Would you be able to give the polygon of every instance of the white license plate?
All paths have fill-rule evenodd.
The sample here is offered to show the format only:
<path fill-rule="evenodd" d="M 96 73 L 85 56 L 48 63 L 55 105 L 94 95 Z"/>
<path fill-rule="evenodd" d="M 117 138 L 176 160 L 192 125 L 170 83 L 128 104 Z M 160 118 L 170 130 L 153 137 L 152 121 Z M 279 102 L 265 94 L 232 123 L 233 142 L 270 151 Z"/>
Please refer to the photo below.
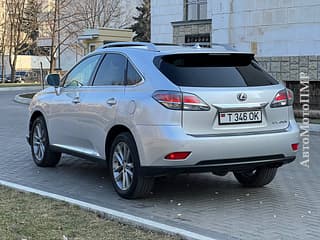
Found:
<path fill-rule="evenodd" d="M 219 124 L 228 124 L 247 123 L 257 123 L 262 122 L 262 112 L 259 110 L 256 110 L 254 111 L 233 112 L 220 112 L 219 115 Z"/>

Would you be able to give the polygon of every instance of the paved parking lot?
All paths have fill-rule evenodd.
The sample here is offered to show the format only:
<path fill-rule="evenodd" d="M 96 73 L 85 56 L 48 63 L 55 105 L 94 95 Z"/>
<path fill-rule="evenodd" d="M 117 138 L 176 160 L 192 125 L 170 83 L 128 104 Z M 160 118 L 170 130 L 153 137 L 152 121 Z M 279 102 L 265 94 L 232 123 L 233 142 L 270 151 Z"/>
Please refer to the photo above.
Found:
<path fill-rule="evenodd" d="M 15 103 L 12 100 L 17 92 L 0 92 L 0 179 L 51 192 L 143 217 L 186 229 L 219 239 L 320 239 L 320 165 L 318 157 L 320 156 L 320 133 L 312 133 L 311 138 L 311 168 L 307 169 L 299 164 L 301 160 L 300 156 L 295 162 L 279 170 L 277 177 L 271 184 L 264 188 L 258 189 L 249 189 L 243 188 L 236 182 L 231 174 L 224 177 L 217 177 L 210 174 L 183 175 L 170 179 L 164 179 L 157 181 L 152 195 L 147 199 L 130 201 L 119 198 L 113 190 L 104 164 L 86 161 L 81 159 L 64 155 L 58 167 L 53 169 L 42 169 L 35 166 L 32 161 L 30 151 L 25 139 L 27 122 L 27 106 Z"/>

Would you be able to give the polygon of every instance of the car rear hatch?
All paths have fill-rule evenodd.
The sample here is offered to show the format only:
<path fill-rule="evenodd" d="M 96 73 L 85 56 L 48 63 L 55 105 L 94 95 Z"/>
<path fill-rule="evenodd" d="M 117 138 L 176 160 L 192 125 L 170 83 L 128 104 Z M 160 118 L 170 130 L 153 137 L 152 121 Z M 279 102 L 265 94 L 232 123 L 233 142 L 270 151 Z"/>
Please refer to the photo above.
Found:
<path fill-rule="evenodd" d="M 268 74 L 259 67 L 252 54 L 235 53 L 219 54 L 202 53 L 200 54 L 178 54 L 162 56 L 155 59 L 155 64 L 166 77 L 175 84 L 180 87 L 182 94 L 190 103 L 185 104 L 199 104 L 198 100 L 203 104 L 207 106 L 200 109 L 191 109 L 183 108 L 182 121 L 182 126 L 187 134 L 203 136 L 215 134 L 228 135 L 278 131 L 287 128 L 289 123 L 289 96 L 292 101 L 292 95 L 280 84 Z M 280 101 L 285 100 L 281 97 L 286 97 L 286 102 L 278 103 Z M 195 102 L 190 96 L 198 99 Z"/>

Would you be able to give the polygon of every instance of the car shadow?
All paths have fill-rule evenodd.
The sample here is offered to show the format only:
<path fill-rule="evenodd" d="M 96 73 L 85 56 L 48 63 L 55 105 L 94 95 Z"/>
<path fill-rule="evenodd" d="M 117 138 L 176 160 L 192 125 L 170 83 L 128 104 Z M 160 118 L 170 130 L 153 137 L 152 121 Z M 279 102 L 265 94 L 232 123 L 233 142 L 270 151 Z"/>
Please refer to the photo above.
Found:
<path fill-rule="evenodd" d="M 231 173 L 224 177 L 216 176 L 210 173 L 203 173 L 201 174 L 184 174 L 171 177 L 157 179 L 154 188 L 153 193 L 151 198 L 156 199 L 161 199 L 165 196 L 173 197 L 176 199 L 186 199 L 196 201 L 203 199 L 208 199 L 226 201 L 239 201 L 243 200 L 250 201 L 249 195 L 254 195 L 254 201 L 258 200 L 260 194 L 263 200 L 267 194 L 270 198 L 275 199 L 281 194 L 278 188 L 274 188 L 272 182 L 270 185 L 260 188 L 246 188 L 241 186 L 233 176 Z"/>
<path fill-rule="evenodd" d="M 62 160 L 56 168 L 50 169 L 39 169 L 48 176 L 57 178 L 57 185 L 60 181 L 64 183 L 67 182 L 70 188 L 77 188 L 77 191 L 82 191 L 81 186 L 88 190 L 87 193 L 94 192 L 94 188 L 98 189 L 101 194 L 99 201 L 106 196 L 112 196 L 124 203 L 130 203 L 130 205 L 137 208 L 154 206 L 154 202 L 160 205 L 174 201 L 175 202 L 183 201 L 192 204 L 208 201 L 221 202 L 256 202 L 264 201 L 267 196 L 274 201 L 281 200 L 285 195 L 277 185 L 276 179 L 270 185 L 260 188 L 244 188 L 238 183 L 231 173 L 223 177 L 217 176 L 210 173 L 192 174 L 183 174 L 172 176 L 156 178 L 153 190 L 147 198 L 132 200 L 121 199 L 114 191 L 112 185 L 108 171 L 107 165 L 104 161 L 98 162 L 94 162 L 79 158 L 74 157 L 64 154 Z M 105 190 L 109 193 L 104 194 Z M 78 184 L 75 186 L 71 185 Z"/>

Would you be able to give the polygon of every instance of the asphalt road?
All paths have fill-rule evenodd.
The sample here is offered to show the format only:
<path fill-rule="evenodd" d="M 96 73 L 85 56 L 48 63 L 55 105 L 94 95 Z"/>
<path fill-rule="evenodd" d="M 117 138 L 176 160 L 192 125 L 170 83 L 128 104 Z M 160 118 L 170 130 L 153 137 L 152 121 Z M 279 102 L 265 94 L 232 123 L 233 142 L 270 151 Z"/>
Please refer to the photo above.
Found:
<path fill-rule="evenodd" d="M 280 169 L 274 181 L 266 187 L 258 189 L 250 189 L 242 188 L 235 180 L 231 174 L 224 177 L 219 177 L 208 174 L 183 175 L 170 179 L 157 180 L 153 193 L 148 199 L 138 200 L 123 200 L 113 190 L 104 164 L 89 161 L 65 155 L 57 168 L 47 169 L 36 167 L 32 161 L 29 147 L 25 139 L 27 126 L 27 106 L 12 102 L 16 92 L 0 92 L 0 179 L 77 199 L 102 206 L 126 212 L 135 215 L 179 227 L 219 239 L 320 239 L 320 163 L 319 159 L 320 151 L 320 133 L 312 133 L 311 138 L 311 169 L 306 168 L 300 165 L 301 153 L 295 162 Z"/>

